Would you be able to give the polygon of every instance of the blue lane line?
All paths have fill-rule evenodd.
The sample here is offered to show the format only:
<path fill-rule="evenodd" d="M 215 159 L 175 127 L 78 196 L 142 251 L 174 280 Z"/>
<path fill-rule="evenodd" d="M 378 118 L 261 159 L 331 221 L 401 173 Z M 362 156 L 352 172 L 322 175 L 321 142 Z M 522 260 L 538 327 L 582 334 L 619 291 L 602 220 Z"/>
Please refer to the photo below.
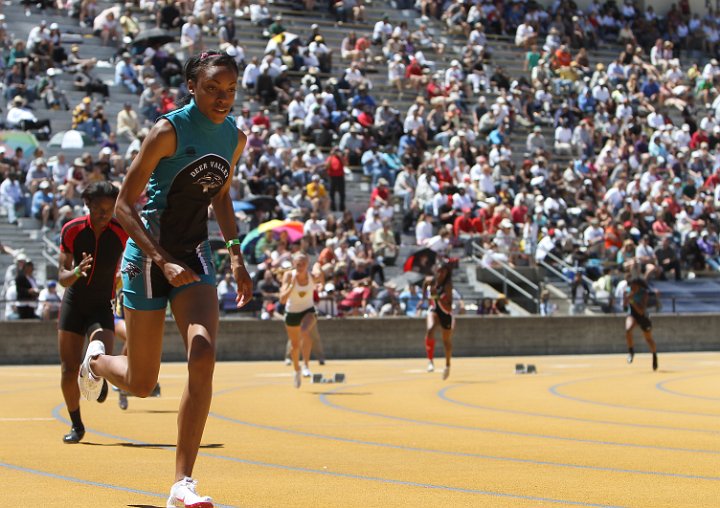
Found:
<path fill-rule="evenodd" d="M 559 391 L 560 388 L 583 382 L 594 381 L 607 378 L 601 377 L 596 378 L 591 378 L 568 381 L 554 385 L 548 388 L 548 391 L 555 396 L 565 399 L 597 406 L 629 410 L 657 413 L 666 414 L 670 414 L 688 416 L 695 416 L 713 418 L 720 418 L 720 414 L 697 413 L 684 411 L 667 409 L 645 408 L 596 401 L 589 399 L 585 399 L 565 394 Z"/>
<path fill-rule="evenodd" d="M 137 494 L 157 498 L 167 499 L 167 495 L 115 485 L 86 480 L 64 475 L 60 475 L 53 473 L 24 467 L 8 463 L 0 462 L 0 466 L 9 469 L 17 471 L 69 482 L 94 487 L 99 487 L 133 494 Z"/>
<path fill-rule="evenodd" d="M 229 461 L 244 464 L 276 469 L 350 479 L 377 482 L 396 485 L 446 491 L 457 493 L 471 494 L 502 498 L 516 499 L 573 506 L 579 506 L 593 508 L 626 508 L 618 505 L 609 505 L 571 501 L 540 497 L 464 488 L 416 482 L 337 472 L 270 463 L 252 460 L 205 453 L 200 452 L 200 456 Z M 90 433 L 116 440 L 145 445 L 149 444 L 144 442 L 120 436 L 116 436 L 86 428 L 86 433 Z M 60 415 L 59 410 L 65 406 L 61 404 L 53 408 L 53 416 L 58 420 L 69 425 L 70 422 Z M 158 447 L 158 449 L 171 450 L 175 449 L 168 447 Z M 230 508 L 225 505 L 215 504 L 219 508 Z"/>
<path fill-rule="evenodd" d="M 447 402 L 458 405 L 492 412 L 496 412 L 561 420 L 610 425 L 626 427 L 643 428 L 698 433 L 720 434 L 717 429 L 699 429 L 683 428 L 646 424 L 620 422 L 608 420 L 601 420 L 567 416 L 555 415 L 542 413 L 485 406 L 466 402 L 451 398 L 446 394 L 451 390 L 458 388 L 463 385 L 453 385 L 441 389 L 437 394 L 438 397 Z"/>
<path fill-rule="evenodd" d="M 320 395 L 320 399 L 322 403 L 332 408 L 357 414 L 421 425 L 461 430 L 514 436 L 563 441 L 605 446 L 614 446 L 675 452 L 700 453 L 714 455 L 720 455 L 720 451 L 714 450 L 692 449 L 659 446 L 598 440 L 565 437 L 559 436 L 510 431 L 499 429 L 475 427 L 419 420 L 380 413 L 370 412 L 342 406 L 328 400 L 327 396 L 341 391 L 345 388 L 338 388 Z"/>
<path fill-rule="evenodd" d="M 86 428 L 86 434 L 90 433 L 114 440 L 140 445 L 149 445 L 149 443 L 120 436 L 117 436 L 92 429 Z M 52 409 L 52 416 L 57 420 L 65 424 L 69 425 L 72 423 L 59 413 L 66 405 L 62 403 Z M 213 505 L 217 508 L 237 508 L 230 505 L 224 505 L 213 501 Z M 168 451 L 174 451 L 175 447 L 169 447 L 159 446 L 156 448 Z M 126 490 L 129 492 L 135 492 L 134 489 L 119 488 L 122 490 Z M 213 455 L 201 453 L 198 455 L 214 457 Z M 167 498 L 167 496 L 159 495 L 160 497 Z M 92 482 L 88 482 L 88 484 L 92 484 Z M 154 494 L 153 495 L 158 496 L 158 494 Z"/>
<path fill-rule="evenodd" d="M 677 396 L 702 400 L 720 401 L 720 397 L 715 397 L 703 396 L 685 393 L 669 389 L 665 386 L 670 383 L 711 375 L 716 375 L 716 372 L 711 374 L 707 374 L 703 376 L 693 375 L 695 376 L 689 376 L 668 380 L 663 381 L 656 384 L 656 389 Z"/>
<path fill-rule="evenodd" d="M 231 423 L 268 431 L 278 432 L 305 437 L 327 440 L 359 445 L 386 448 L 414 452 L 472 458 L 495 461 L 511 462 L 555 467 L 616 473 L 646 475 L 698 480 L 720 481 L 720 477 L 694 475 L 615 468 L 606 467 L 535 460 L 473 453 L 421 448 L 380 442 L 367 441 L 302 431 L 281 427 L 259 424 L 241 420 L 215 413 L 209 413 L 211 417 Z"/>

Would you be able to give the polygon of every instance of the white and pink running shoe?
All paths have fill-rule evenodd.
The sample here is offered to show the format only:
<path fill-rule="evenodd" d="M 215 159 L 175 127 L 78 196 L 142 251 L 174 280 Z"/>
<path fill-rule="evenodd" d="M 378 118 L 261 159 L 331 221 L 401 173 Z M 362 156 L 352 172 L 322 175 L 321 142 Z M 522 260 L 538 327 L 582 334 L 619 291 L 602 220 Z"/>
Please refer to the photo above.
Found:
<path fill-rule="evenodd" d="M 214 508 L 211 497 L 205 496 L 201 496 L 197 494 L 196 489 L 197 481 L 189 477 L 185 477 L 184 479 L 177 482 L 171 487 L 170 495 L 166 505 L 167 508 L 176 508 L 180 506 L 187 508 Z"/>

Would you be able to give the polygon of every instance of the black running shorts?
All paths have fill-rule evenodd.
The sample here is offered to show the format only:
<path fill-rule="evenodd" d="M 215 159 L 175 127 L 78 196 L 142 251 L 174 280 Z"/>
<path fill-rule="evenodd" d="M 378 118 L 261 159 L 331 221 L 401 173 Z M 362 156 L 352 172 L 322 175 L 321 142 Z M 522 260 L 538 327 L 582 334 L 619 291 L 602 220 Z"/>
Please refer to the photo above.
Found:
<path fill-rule="evenodd" d="M 58 322 L 58 330 L 75 333 L 84 336 L 93 324 L 97 324 L 102 328 L 114 332 L 114 317 L 111 304 L 109 301 L 98 304 L 93 304 L 74 302 L 70 299 L 64 297 L 61 307 Z"/>
<path fill-rule="evenodd" d="M 446 312 L 438 305 L 431 310 L 438 316 L 440 325 L 443 329 L 447 330 L 451 330 L 453 325 L 453 315 Z"/>
<path fill-rule="evenodd" d="M 651 321 L 647 315 L 640 314 L 632 308 L 630 314 L 631 316 L 642 330 L 646 332 L 652 330 L 652 325 Z"/>

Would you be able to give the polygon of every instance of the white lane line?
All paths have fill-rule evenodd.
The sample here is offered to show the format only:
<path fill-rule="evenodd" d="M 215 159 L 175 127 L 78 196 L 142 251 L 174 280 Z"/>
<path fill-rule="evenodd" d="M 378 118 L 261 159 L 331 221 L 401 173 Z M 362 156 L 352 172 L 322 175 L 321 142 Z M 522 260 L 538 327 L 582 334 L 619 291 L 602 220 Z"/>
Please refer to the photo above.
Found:
<path fill-rule="evenodd" d="M 38 421 L 54 421 L 55 419 L 54 418 L 36 417 L 32 417 L 24 418 L 20 417 L 10 418 L 4 418 L 0 417 L 0 422 L 15 422 Z"/>

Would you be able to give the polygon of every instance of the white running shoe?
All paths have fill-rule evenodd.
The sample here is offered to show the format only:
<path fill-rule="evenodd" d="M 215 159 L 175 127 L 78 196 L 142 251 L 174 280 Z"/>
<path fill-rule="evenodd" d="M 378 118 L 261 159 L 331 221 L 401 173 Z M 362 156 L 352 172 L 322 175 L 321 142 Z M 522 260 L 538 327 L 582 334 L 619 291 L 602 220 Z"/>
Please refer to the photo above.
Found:
<path fill-rule="evenodd" d="M 292 364 L 292 360 L 290 358 L 286 358 L 284 361 L 284 362 L 286 366 L 290 366 Z"/>
<path fill-rule="evenodd" d="M 94 340 L 89 343 L 84 359 L 79 370 L 78 383 L 81 394 L 85 399 L 92 401 L 97 401 L 102 389 L 104 379 L 94 376 L 90 368 L 90 360 L 106 353 L 104 345 L 100 340 Z"/>
<path fill-rule="evenodd" d="M 434 365 L 432 361 L 429 361 L 428 364 L 427 368 L 427 372 L 434 372 Z"/>
<path fill-rule="evenodd" d="M 312 373 L 308 367 L 302 367 L 302 376 L 305 377 L 312 377 Z"/>
<path fill-rule="evenodd" d="M 167 501 L 166 508 L 174 508 L 179 507 L 177 503 L 181 503 L 186 508 L 213 508 L 212 498 L 205 496 L 199 496 L 196 491 L 197 481 L 189 477 L 185 477 L 184 479 L 177 482 L 171 487 L 170 495 Z"/>
<path fill-rule="evenodd" d="M 295 371 L 293 382 L 295 388 L 300 388 L 302 381 L 302 376 L 301 371 L 297 370 L 299 371 Z"/>
<path fill-rule="evenodd" d="M 450 372 L 450 366 L 446 366 L 443 370 L 442 377 L 443 380 L 447 380 L 449 376 Z"/>

